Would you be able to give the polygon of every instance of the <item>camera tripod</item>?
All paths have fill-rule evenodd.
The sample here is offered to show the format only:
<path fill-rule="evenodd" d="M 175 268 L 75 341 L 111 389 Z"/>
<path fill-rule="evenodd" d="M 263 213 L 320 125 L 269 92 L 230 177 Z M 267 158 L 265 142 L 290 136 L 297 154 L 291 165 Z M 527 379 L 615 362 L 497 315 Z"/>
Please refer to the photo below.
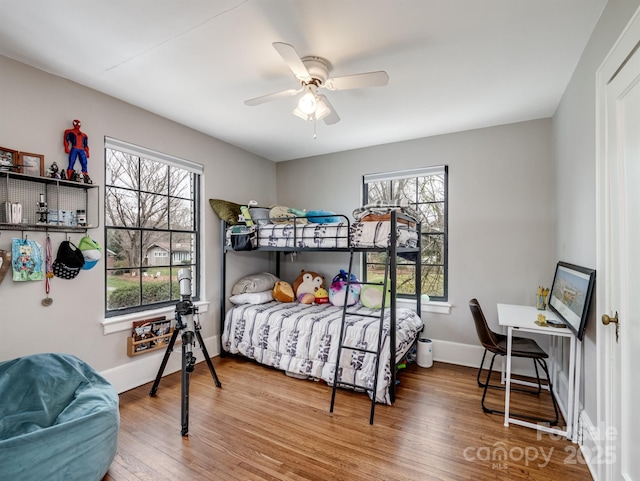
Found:
<path fill-rule="evenodd" d="M 149 396 L 155 396 L 165 368 L 179 333 L 182 331 L 181 343 L 182 343 L 181 408 L 182 436 L 187 436 L 188 432 L 189 402 L 189 386 L 190 374 L 194 370 L 196 358 L 192 351 L 196 338 L 200 346 L 209 369 L 217 387 L 222 387 L 208 353 L 200 331 L 201 327 L 197 319 L 198 310 L 191 300 L 190 273 L 189 269 L 181 269 L 178 274 L 180 287 L 181 299 L 176 306 L 175 313 L 175 326 L 160 367 L 150 392 Z"/>

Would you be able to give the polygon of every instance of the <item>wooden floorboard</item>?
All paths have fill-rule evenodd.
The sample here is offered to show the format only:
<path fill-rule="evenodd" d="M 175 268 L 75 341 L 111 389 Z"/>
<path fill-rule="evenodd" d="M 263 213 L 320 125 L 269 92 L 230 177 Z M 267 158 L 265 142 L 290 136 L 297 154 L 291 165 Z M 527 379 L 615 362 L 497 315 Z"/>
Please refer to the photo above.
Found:
<path fill-rule="evenodd" d="M 477 386 L 475 369 L 435 362 L 428 370 L 411 363 L 401 372 L 397 400 L 393 406 L 376 405 L 374 425 L 369 424 L 370 401 L 365 394 L 342 390 L 337 391 L 334 413 L 329 412 L 331 389 L 326 383 L 294 379 L 278 371 L 238 357 L 212 359 L 223 387 L 216 388 L 206 364 L 199 363 L 192 375 L 189 393 L 189 436 L 181 437 L 181 383 L 180 372 L 162 378 L 156 397 L 149 397 L 150 383 L 120 395 L 121 422 L 117 454 L 103 481 L 151 480 L 155 481 L 202 480 L 246 481 L 261 480 L 343 480 L 347 481 L 444 480 L 493 480 L 584 481 L 592 479 L 577 446 L 567 440 L 519 426 L 503 426 L 503 416 L 482 413 L 480 402 L 483 390 Z M 512 410 L 552 415 L 550 396 L 513 393 Z M 486 404 L 497 409 L 503 409 L 504 391 L 491 389 Z"/>

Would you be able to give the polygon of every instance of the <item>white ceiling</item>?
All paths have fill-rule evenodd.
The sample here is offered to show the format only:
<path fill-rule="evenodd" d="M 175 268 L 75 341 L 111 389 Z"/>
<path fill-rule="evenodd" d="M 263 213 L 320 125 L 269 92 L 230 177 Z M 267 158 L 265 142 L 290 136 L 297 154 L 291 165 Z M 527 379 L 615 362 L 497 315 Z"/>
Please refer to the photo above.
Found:
<path fill-rule="evenodd" d="M 270 159 L 279 161 L 452 132 L 552 116 L 601 12 L 607 0 L 122 0 L 0 0 L 0 54 L 87 86 Z M 292 115 L 297 97 L 288 97 L 254 107 L 245 106 L 244 100 L 299 86 L 290 70 L 271 43 L 284 42 L 293 45 L 301 56 L 312 55 L 326 58 L 332 64 L 331 77 L 385 69 L 390 78 L 388 86 L 346 91 L 323 91 L 343 120 L 333 126 L 317 123 L 317 139 L 313 139 L 314 125 Z"/>

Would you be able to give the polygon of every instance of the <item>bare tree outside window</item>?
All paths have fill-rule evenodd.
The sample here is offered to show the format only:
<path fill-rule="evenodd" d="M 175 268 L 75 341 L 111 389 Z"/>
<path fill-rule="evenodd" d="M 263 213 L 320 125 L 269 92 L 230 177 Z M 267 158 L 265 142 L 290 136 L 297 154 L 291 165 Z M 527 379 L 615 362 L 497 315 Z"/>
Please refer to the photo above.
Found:
<path fill-rule="evenodd" d="M 421 263 L 421 293 L 429 295 L 432 300 L 447 300 L 447 170 L 445 166 L 437 173 L 419 176 L 403 177 L 401 173 L 389 173 L 390 180 L 370 181 L 365 183 L 365 204 L 380 201 L 400 199 L 408 199 L 411 206 L 420 214 L 422 242 Z M 416 286 L 415 272 L 408 260 L 398 257 L 397 290 L 399 294 L 414 295 Z M 365 278 L 369 281 L 381 280 L 384 274 L 384 267 L 386 260 L 386 253 L 367 253 L 365 260 Z"/>
<path fill-rule="evenodd" d="M 198 174 L 170 164 L 106 147 L 105 206 L 105 227 L 109 260 L 107 264 L 107 314 L 126 312 L 174 302 L 179 299 L 179 287 L 176 276 L 179 269 L 192 267 L 192 292 L 197 293 L 197 229 L 198 219 L 197 198 Z"/>

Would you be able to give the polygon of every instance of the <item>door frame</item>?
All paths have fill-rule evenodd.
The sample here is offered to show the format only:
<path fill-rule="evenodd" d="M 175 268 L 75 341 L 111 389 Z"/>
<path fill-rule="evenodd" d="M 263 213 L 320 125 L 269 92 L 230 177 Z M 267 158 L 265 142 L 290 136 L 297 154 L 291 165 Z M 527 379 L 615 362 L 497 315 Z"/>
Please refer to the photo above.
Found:
<path fill-rule="evenodd" d="M 610 293 L 607 288 L 611 284 L 612 268 L 609 254 L 613 247 L 608 236 L 607 213 L 609 206 L 607 143 L 607 84 L 613 79 L 628 57 L 640 47 L 640 7 L 635 13 L 596 72 L 596 266 L 598 274 L 598 280 L 596 288 L 597 322 L 596 334 L 597 338 L 596 359 L 598 368 L 596 384 L 597 392 L 597 424 L 596 428 L 598 448 L 599 452 L 608 453 L 613 449 L 612 435 L 620 435 L 612 433 L 614 426 L 614 413 L 621 401 L 615 389 L 613 365 L 609 360 L 613 358 L 616 341 L 615 329 L 605 326 L 599 321 L 601 314 L 613 314 L 608 311 L 617 307 L 611 305 Z M 616 452 L 615 462 L 591 466 L 596 472 L 598 480 L 609 481 L 615 479 L 615 473 L 620 471 L 620 455 Z"/>

